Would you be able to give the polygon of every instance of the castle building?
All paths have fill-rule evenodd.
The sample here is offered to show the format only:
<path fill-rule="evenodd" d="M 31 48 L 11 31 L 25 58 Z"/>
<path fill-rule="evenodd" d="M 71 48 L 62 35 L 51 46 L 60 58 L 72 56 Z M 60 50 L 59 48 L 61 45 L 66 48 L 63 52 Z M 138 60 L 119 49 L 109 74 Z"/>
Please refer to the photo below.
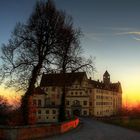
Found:
<path fill-rule="evenodd" d="M 43 74 L 40 85 L 40 87 L 36 88 L 35 92 L 33 95 L 33 104 L 36 105 L 37 111 L 36 110 L 37 121 L 40 122 L 57 122 L 58 120 L 59 107 L 61 102 L 62 90 L 62 88 L 65 84 L 66 90 L 66 112 L 67 116 L 71 116 L 75 115 L 82 116 L 93 116 L 98 117 L 111 116 L 116 114 L 118 110 L 122 107 L 122 94 L 121 83 L 119 82 L 115 83 L 111 83 L 110 80 L 110 76 L 108 72 L 106 71 L 103 76 L 103 81 L 98 81 L 92 80 L 90 77 L 89 80 L 85 72 L 70 73 L 66 73 L 65 76 L 61 73 Z"/>

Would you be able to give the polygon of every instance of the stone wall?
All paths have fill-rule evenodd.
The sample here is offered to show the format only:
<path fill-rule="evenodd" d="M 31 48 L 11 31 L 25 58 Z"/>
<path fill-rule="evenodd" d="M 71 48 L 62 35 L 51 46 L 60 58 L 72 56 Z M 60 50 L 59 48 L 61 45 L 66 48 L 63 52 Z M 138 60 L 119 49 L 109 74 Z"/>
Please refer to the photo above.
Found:
<path fill-rule="evenodd" d="M 42 138 L 58 134 L 61 134 L 77 127 L 79 123 L 79 119 L 78 118 L 70 121 L 69 121 L 61 123 L 55 124 L 42 124 L 27 126 L 20 126 L 12 127 L 0 126 L 0 140 L 28 140 L 33 139 Z"/>

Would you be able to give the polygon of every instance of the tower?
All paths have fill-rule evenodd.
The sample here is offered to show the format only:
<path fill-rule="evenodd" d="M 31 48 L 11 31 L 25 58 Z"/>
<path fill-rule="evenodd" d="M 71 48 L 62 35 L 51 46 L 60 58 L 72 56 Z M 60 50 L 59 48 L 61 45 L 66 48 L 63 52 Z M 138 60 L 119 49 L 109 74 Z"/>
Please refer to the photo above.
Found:
<path fill-rule="evenodd" d="M 110 75 L 107 70 L 106 70 L 104 74 L 103 75 L 103 81 L 106 85 L 110 84 Z"/>

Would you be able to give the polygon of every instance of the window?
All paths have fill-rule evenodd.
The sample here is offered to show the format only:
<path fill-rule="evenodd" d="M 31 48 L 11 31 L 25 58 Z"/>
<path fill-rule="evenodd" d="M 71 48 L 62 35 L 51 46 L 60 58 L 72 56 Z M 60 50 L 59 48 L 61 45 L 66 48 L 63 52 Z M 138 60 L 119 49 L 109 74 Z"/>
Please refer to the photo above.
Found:
<path fill-rule="evenodd" d="M 36 105 L 36 100 L 34 98 L 33 103 L 33 105 Z"/>
<path fill-rule="evenodd" d="M 75 95 L 77 95 L 77 92 L 75 92 Z"/>
<path fill-rule="evenodd" d="M 92 102 L 90 102 L 90 106 L 92 106 Z"/>
<path fill-rule="evenodd" d="M 48 98 L 46 99 L 45 100 L 45 104 L 46 106 L 50 105 L 50 99 Z"/>
<path fill-rule="evenodd" d="M 52 118 L 55 119 L 55 117 Z"/>
<path fill-rule="evenodd" d="M 55 91 L 55 87 L 52 87 L 52 91 Z"/>
<path fill-rule="evenodd" d="M 46 93 L 48 90 L 48 88 L 45 88 Z"/>
<path fill-rule="evenodd" d="M 66 101 L 66 105 L 69 105 L 69 101 Z"/>
<path fill-rule="evenodd" d="M 56 110 L 52 110 L 52 113 L 55 114 L 56 114 Z"/>
<path fill-rule="evenodd" d="M 52 94 L 51 97 L 53 100 L 55 98 L 55 94 Z"/>
<path fill-rule="evenodd" d="M 38 100 L 38 106 L 41 106 L 41 100 Z"/>
<path fill-rule="evenodd" d="M 82 92 L 80 92 L 80 95 L 82 95 Z"/>
<path fill-rule="evenodd" d="M 68 109 L 66 112 L 67 112 L 67 115 L 71 114 L 70 113 Z"/>
<path fill-rule="evenodd" d="M 76 105 L 80 105 L 80 101 L 76 100 L 72 102 L 74 103 L 72 104 Z"/>
<path fill-rule="evenodd" d="M 52 102 L 53 107 L 55 104 L 55 102 Z"/>
<path fill-rule="evenodd" d="M 46 114 L 49 114 L 49 110 L 46 110 Z"/>
<path fill-rule="evenodd" d="M 86 114 L 87 116 L 87 111 L 86 110 L 83 112 L 85 116 Z"/>
<path fill-rule="evenodd" d="M 38 114 L 41 114 L 41 110 L 38 110 Z"/>
<path fill-rule="evenodd" d="M 73 95 L 73 92 L 71 92 L 71 95 Z"/>
<path fill-rule="evenodd" d="M 59 99 L 59 94 L 57 94 L 57 99 Z"/>
<path fill-rule="evenodd" d="M 87 101 L 84 101 L 83 104 L 86 105 L 87 105 Z"/>
<path fill-rule="evenodd" d="M 49 119 L 48 115 L 46 118 L 47 119 Z"/>

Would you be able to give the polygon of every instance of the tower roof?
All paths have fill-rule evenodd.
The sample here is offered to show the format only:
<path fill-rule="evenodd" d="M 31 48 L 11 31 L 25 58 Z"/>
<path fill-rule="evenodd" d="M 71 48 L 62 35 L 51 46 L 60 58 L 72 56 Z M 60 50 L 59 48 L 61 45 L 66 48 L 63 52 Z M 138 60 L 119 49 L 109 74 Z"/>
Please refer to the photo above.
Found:
<path fill-rule="evenodd" d="M 106 70 L 104 74 L 104 76 L 110 76 L 110 75 L 107 70 Z"/>

